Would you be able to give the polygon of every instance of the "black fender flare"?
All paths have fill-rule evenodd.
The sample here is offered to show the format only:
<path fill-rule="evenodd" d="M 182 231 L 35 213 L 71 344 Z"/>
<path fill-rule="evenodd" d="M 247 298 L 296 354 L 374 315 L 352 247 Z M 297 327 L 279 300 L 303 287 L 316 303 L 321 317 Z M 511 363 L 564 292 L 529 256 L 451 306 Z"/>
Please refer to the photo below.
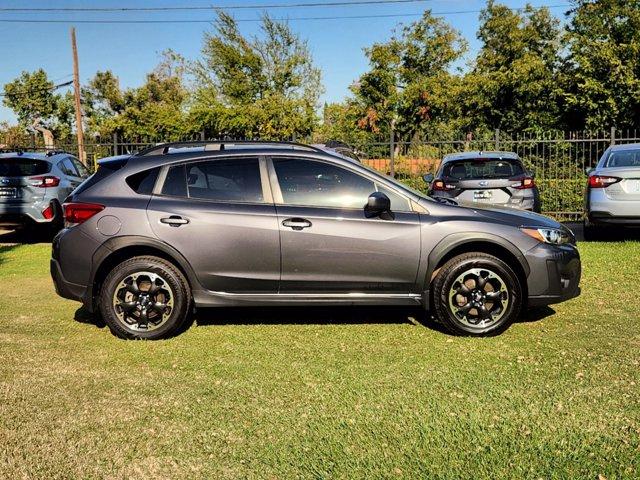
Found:
<path fill-rule="evenodd" d="M 423 303 L 428 309 L 429 303 L 429 290 L 432 277 L 437 265 L 453 250 L 466 244 L 480 243 L 493 244 L 510 252 L 520 265 L 526 277 L 528 277 L 530 272 L 530 267 L 522 251 L 507 239 L 491 233 L 485 232 L 460 232 L 451 234 L 443 238 L 432 250 L 428 256 L 426 274 L 424 278 L 424 284 Z"/>
<path fill-rule="evenodd" d="M 149 247 L 160 251 L 170 258 L 174 260 L 177 265 L 185 274 L 193 291 L 202 288 L 192 267 L 183 255 L 176 249 L 168 244 L 157 239 L 143 236 L 130 235 L 108 239 L 95 251 L 92 261 L 92 267 L 89 279 L 89 283 L 85 297 L 85 305 L 92 303 L 96 284 L 96 276 L 106 259 L 113 254 L 121 250 L 132 247 L 140 248 Z"/>

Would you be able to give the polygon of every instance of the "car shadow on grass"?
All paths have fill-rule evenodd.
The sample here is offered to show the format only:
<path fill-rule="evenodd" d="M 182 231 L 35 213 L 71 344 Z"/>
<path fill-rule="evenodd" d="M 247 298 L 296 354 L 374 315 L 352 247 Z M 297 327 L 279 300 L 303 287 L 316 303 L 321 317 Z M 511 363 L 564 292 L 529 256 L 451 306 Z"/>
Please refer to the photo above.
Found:
<path fill-rule="evenodd" d="M 613 225 L 608 227 L 602 227 L 595 238 L 587 240 L 584 236 L 584 229 L 582 223 L 571 222 L 566 224 L 575 234 L 577 241 L 582 242 L 613 242 L 636 241 L 640 241 L 640 227 L 626 227 Z"/>
<path fill-rule="evenodd" d="M 447 335 L 451 334 L 444 326 L 434 320 L 432 315 L 420 308 L 400 307 L 370 307 L 342 306 L 340 307 L 250 307 L 237 308 L 229 307 L 199 309 L 187 322 L 178 334 L 192 327 L 209 327 L 234 325 L 241 326 L 274 325 L 371 325 L 375 324 L 384 325 L 403 324 L 426 328 Z M 539 307 L 523 311 L 517 323 L 537 322 L 555 314 L 555 310 L 550 307 Z M 75 312 L 74 319 L 80 323 L 94 326 L 101 329 L 107 327 L 99 315 L 80 307 Z"/>
<path fill-rule="evenodd" d="M 0 226 L 0 244 L 5 245 L 35 244 L 40 243 L 50 243 L 53 236 L 50 230 L 43 228 L 28 227 L 11 230 L 12 229 L 4 229 Z"/>

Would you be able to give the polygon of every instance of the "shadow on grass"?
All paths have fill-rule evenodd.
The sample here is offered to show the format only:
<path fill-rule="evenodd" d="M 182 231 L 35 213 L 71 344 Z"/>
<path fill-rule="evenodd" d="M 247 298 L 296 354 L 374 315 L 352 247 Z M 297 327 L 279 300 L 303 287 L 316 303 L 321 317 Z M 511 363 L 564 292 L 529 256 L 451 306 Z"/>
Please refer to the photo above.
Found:
<path fill-rule="evenodd" d="M 0 244 L 16 246 L 14 245 L 23 244 L 50 243 L 53 237 L 53 235 L 50 229 L 42 227 L 41 228 L 35 227 L 25 227 L 12 230 L 8 230 L 0 228 Z"/>
<path fill-rule="evenodd" d="M 431 314 L 419 308 L 399 307 L 367 307 L 341 306 L 339 307 L 255 307 L 232 308 L 233 307 L 199 309 L 197 313 L 191 316 L 178 334 L 187 330 L 194 325 L 198 327 L 238 325 L 331 325 L 406 324 L 424 327 L 443 334 L 451 335 L 446 328 L 434 320 Z M 523 312 L 517 323 L 536 322 L 555 314 L 555 310 L 549 307 L 537 307 Z M 74 318 L 77 322 L 94 326 L 101 329 L 107 326 L 99 315 L 91 313 L 82 306 L 75 313 Z"/>
<path fill-rule="evenodd" d="M 627 227 L 615 225 L 601 228 L 598 232 L 596 237 L 592 239 L 586 240 L 584 236 L 584 232 L 583 223 L 565 223 L 574 233 L 578 242 L 612 242 L 635 241 L 640 241 L 640 227 Z"/>

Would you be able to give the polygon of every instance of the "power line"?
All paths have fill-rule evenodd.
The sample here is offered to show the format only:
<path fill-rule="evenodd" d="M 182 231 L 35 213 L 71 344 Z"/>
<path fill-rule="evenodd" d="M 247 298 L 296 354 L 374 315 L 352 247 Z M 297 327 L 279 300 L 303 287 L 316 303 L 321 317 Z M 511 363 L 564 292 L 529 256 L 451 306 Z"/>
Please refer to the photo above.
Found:
<path fill-rule="evenodd" d="M 366 5 L 423 3 L 434 0 L 354 0 L 352 1 L 312 2 L 305 2 L 285 4 L 286 3 L 261 4 L 218 6 L 177 6 L 155 7 L 43 7 L 39 8 L 35 7 L 1 7 L 0 11 L 9 12 L 123 12 L 174 11 L 213 10 L 235 10 L 283 8 L 320 7 L 353 6 Z"/>
<path fill-rule="evenodd" d="M 216 19 L 199 19 L 155 20 L 84 20 L 69 19 L 67 20 L 58 19 L 0 19 L 0 23 L 53 23 L 76 24 L 162 24 L 213 23 Z M 333 20 L 347 20 L 370 19 L 417 17 L 423 16 L 421 12 L 413 14 L 381 14 L 377 15 L 325 16 L 293 17 L 274 18 L 275 21 L 310 21 Z M 432 12 L 432 14 L 441 16 L 463 14 L 474 14 L 481 13 L 483 10 L 460 10 L 456 11 Z M 552 8 L 562 8 L 570 6 L 570 4 L 545 5 L 530 7 L 533 9 Z M 262 22 L 260 18 L 252 19 L 236 19 L 236 22 Z M 523 11 L 526 7 L 508 8 L 513 11 Z"/>
<path fill-rule="evenodd" d="M 72 85 L 74 81 L 69 81 L 64 83 L 58 84 L 51 87 L 42 88 L 38 89 L 33 89 L 25 91 L 13 93 L 0 93 L 0 97 L 5 97 L 9 96 L 13 97 L 17 97 L 29 95 L 36 93 L 56 90 L 56 89 Z"/>

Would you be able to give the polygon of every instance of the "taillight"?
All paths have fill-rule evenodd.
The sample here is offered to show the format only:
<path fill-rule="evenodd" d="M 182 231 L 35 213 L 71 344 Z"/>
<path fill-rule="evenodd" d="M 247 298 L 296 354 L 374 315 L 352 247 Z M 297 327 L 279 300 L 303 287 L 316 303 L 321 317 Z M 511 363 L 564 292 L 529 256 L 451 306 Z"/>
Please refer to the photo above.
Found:
<path fill-rule="evenodd" d="M 70 202 L 63 204 L 65 224 L 67 227 L 83 223 L 90 218 L 104 209 L 104 206 L 99 204 Z"/>
<path fill-rule="evenodd" d="M 41 188 L 54 187 L 58 186 L 60 182 L 60 178 L 50 175 L 46 175 L 44 176 L 39 176 L 31 177 L 29 180 L 31 186 Z"/>
<path fill-rule="evenodd" d="M 43 217 L 48 220 L 52 219 L 55 215 L 55 211 L 53 205 L 49 204 L 42 212 Z"/>
<path fill-rule="evenodd" d="M 615 177 L 595 175 L 590 175 L 588 182 L 588 188 L 605 188 L 617 182 L 621 181 L 621 178 Z"/>
<path fill-rule="evenodd" d="M 513 188 L 518 189 L 528 189 L 535 188 L 535 182 L 533 178 L 531 177 L 524 177 L 517 183 L 512 185 Z"/>
<path fill-rule="evenodd" d="M 432 182 L 432 190 L 437 191 L 447 191 L 454 190 L 456 186 L 449 184 L 445 183 L 443 180 L 437 179 Z"/>

